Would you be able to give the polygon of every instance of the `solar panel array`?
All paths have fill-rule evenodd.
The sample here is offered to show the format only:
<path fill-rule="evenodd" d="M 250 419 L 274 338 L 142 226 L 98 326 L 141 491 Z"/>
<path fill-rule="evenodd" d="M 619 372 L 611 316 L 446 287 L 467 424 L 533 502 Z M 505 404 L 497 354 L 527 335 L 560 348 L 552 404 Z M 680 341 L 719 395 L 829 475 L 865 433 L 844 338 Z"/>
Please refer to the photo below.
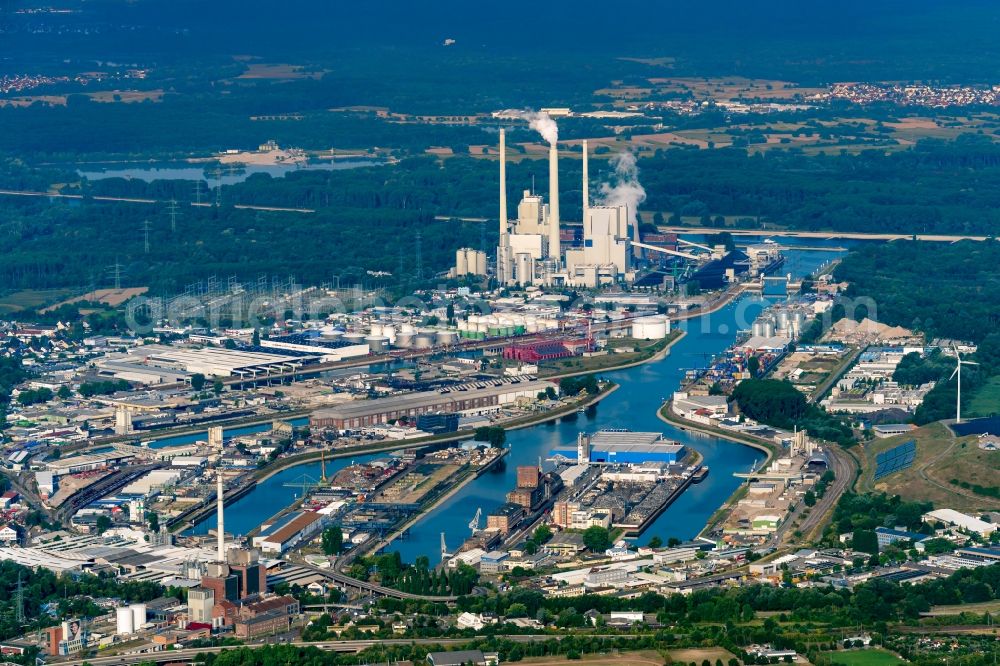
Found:
<path fill-rule="evenodd" d="M 916 456 L 916 440 L 912 440 L 878 454 L 876 458 L 876 463 L 875 480 L 910 467 L 914 461 Z"/>

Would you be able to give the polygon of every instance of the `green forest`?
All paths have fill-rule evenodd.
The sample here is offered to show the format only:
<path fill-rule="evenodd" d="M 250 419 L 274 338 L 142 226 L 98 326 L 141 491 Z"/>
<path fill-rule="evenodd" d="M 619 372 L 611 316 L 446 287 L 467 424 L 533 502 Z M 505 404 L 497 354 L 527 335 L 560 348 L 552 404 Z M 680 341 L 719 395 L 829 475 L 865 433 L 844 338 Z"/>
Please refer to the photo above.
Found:
<path fill-rule="evenodd" d="M 112 179 L 88 182 L 59 167 L 33 168 L 12 159 L 0 163 L 0 188 L 43 190 L 64 182 L 64 193 L 151 198 L 164 203 L 153 205 L 91 202 L 68 205 L 42 199 L 0 199 L 0 250 L 6 258 L 0 269 L 0 289 L 109 286 L 109 266 L 121 262 L 126 284 L 150 286 L 155 294 L 172 292 L 213 275 L 252 280 L 261 274 L 294 275 L 303 284 L 320 284 L 336 276 L 359 282 L 369 270 L 390 272 L 395 283 L 415 277 L 419 245 L 424 279 L 451 266 L 454 250 L 464 245 L 489 250 L 496 244 L 497 170 L 493 159 L 415 157 L 392 165 L 332 171 L 308 170 L 277 178 L 257 173 L 244 183 L 222 187 L 222 207 L 197 208 L 186 205 L 194 196 L 191 182 Z M 712 225 L 721 214 L 746 220 L 746 224 L 806 229 L 991 234 L 1000 224 L 1000 147 L 974 138 L 947 143 L 926 140 L 911 150 L 887 155 L 872 150 L 859 155 L 807 156 L 791 151 L 770 151 L 767 156 L 749 156 L 744 149 L 664 150 L 640 159 L 640 177 L 649 195 L 643 209 L 668 222 L 672 215 L 696 216 Z M 920 259 L 918 271 L 904 264 L 916 255 L 905 244 L 882 255 L 864 247 L 838 274 L 853 277 L 865 271 L 884 281 L 944 279 L 964 297 L 996 286 L 996 276 L 987 274 L 996 248 L 939 248 L 954 271 L 925 270 L 933 259 Z M 994 325 L 995 313 L 986 302 L 959 309 L 968 299 L 911 307 L 917 292 L 897 289 L 897 296 L 881 304 L 884 314 L 903 324 L 938 317 L 942 329 L 957 331 Z M 561 202 L 566 220 L 580 219 L 579 161 L 564 159 Z M 526 160 L 510 167 L 510 197 L 547 173 L 544 161 Z M 256 212 L 234 208 L 236 204 L 312 208 L 316 213 Z M 173 230 L 166 202 L 178 199 L 181 209 Z M 594 158 L 594 185 L 606 176 L 603 159 Z M 436 219 L 437 215 L 483 217 L 483 223 Z M 150 222 L 148 253 L 142 225 Z"/>
<path fill-rule="evenodd" d="M 804 429 L 812 436 L 848 446 L 856 442 L 851 427 L 821 408 L 808 402 L 805 396 L 788 381 L 769 379 L 746 379 L 737 384 L 729 400 L 738 406 L 740 414 L 759 422 L 786 430 L 791 430 L 796 427 Z"/>
<path fill-rule="evenodd" d="M 977 392 L 1000 374 L 1000 273 L 995 269 L 1000 263 L 1000 243 L 965 241 L 951 244 L 910 241 L 896 241 L 891 243 L 862 245 L 845 257 L 835 270 L 835 278 L 851 283 L 845 294 L 848 298 L 871 298 L 878 311 L 863 307 L 854 313 L 855 318 L 870 316 L 887 324 L 908 327 L 925 333 L 929 339 L 942 338 L 971 342 L 979 346 L 977 353 L 967 359 L 980 364 L 963 368 L 962 378 L 963 402 L 968 406 Z M 895 379 L 904 385 L 933 381 L 939 382 L 913 416 L 918 425 L 955 416 L 957 382 L 949 379 L 955 368 L 955 360 L 936 353 L 923 358 L 905 358 L 896 371 Z M 998 403 L 982 415 L 1000 412 Z"/>

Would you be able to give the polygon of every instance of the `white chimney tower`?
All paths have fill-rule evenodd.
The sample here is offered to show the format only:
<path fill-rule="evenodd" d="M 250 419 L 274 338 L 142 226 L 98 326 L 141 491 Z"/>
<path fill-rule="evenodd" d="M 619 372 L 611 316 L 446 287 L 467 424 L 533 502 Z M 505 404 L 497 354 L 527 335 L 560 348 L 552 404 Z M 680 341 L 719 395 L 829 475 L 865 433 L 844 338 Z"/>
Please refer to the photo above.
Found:
<path fill-rule="evenodd" d="M 550 144 L 549 160 L 550 172 L 549 195 L 550 199 L 549 206 L 549 258 L 559 261 L 561 255 L 559 225 L 560 220 L 559 209 L 558 157 L 557 145 L 555 141 Z"/>
<path fill-rule="evenodd" d="M 499 220 L 500 246 L 507 246 L 506 239 L 508 232 L 508 219 L 507 198 L 506 175 L 506 154 L 505 133 L 505 129 L 500 129 L 499 146 L 500 172 L 500 201 Z"/>
<path fill-rule="evenodd" d="M 500 199 L 499 222 L 499 240 L 496 258 L 496 275 L 498 282 L 502 285 L 509 284 L 513 277 L 513 256 L 510 248 L 509 233 L 509 221 L 507 203 L 506 168 L 506 153 L 505 130 L 500 128 L 500 141 L 499 146 L 500 158 Z"/>
<path fill-rule="evenodd" d="M 222 475 L 218 472 L 217 477 L 217 554 L 220 563 L 225 563 L 225 542 L 224 519 L 224 492 Z"/>
<path fill-rule="evenodd" d="M 588 156 L 588 140 L 584 139 L 582 143 L 582 205 L 583 222 L 586 223 L 587 211 L 589 207 L 589 179 Z"/>

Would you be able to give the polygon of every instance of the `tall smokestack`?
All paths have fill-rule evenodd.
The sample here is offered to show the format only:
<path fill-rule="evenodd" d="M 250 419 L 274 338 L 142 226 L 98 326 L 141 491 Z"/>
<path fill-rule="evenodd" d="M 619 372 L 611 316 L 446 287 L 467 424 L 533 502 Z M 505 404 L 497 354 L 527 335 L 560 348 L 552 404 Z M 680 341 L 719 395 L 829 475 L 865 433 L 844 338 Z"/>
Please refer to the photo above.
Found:
<path fill-rule="evenodd" d="M 500 201 L 499 220 L 500 246 L 506 246 L 505 239 L 508 233 L 507 187 L 506 186 L 506 154 L 505 133 L 505 129 L 500 129 L 499 147 L 500 157 Z"/>
<path fill-rule="evenodd" d="M 223 480 L 220 472 L 217 477 L 217 554 L 219 562 L 225 562 L 225 550 L 224 546 L 225 542 L 224 521 L 224 497 Z"/>
<path fill-rule="evenodd" d="M 588 155 L 588 140 L 584 139 L 582 143 L 582 148 L 583 152 L 582 159 L 582 200 L 583 220 L 586 221 L 587 211 L 589 207 L 589 178 Z"/>
<path fill-rule="evenodd" d="M 549 212 L 549 257 L 558 260 L 560 259 L 560 239 L 559 224 L 560 220 L 559 211 L 558 155 L 556 142 L 554 140 L 550 145 L 549 160 L 550 172 L 549 195 L 550 199 Z"/>

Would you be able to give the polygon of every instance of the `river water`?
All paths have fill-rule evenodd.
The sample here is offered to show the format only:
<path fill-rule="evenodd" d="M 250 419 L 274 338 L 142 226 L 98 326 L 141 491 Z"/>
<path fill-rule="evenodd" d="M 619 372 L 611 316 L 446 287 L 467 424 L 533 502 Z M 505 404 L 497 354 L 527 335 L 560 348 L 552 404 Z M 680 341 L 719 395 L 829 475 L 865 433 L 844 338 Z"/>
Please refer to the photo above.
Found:
<path fill-rule="evenodd" d="M 698 451 L 711 470 L 706 480 L 687 489 L 639 538 L 642 543 L 652 536 L 690 538 L 701 531 L 710 516 L 727 500 L 740 482 L 732 473 L 747 470 L 764 456 L 760 451 L 728 441 L 675 428 L 657 418 L 658 407 L 677 389 L 686 369 L 704 366 L 707 356 L 721 352 L 733 342 L 738 330 L 746 329 L 770 301 L 748 295 L 714 313 L 677 324 L 686 334 L 663 359 L 636 367 L 602 374 L 620 386 L 586 414 L 572 414 L 566 419 L 508 432 L 509 453 L 502 465 L 472 481 L 410 528 L 408 538 L 398 540 L 389 548 L 398 550 L 407 562 L 419 555 L 429 555 L 434 562 L 440 550 L 440 535 L 443 531 L 449 549 L 457 546 L 470 535 L 468 525 L 479 507 L 486 514 L 504 502 L 506 493 L 516 485 L 516 466 L 535 464 L 557 447 L 574 446 L 578 432 L 609 428 L 625 428 L 638 431 L 656 431 Z M 292 484 L 306 476 L 319 479 L 319 462 L 312 462 L 286 469 L 262 482 L 252 491 L 226 509 L 226 528 L 236 534 L 245 534 L 295 500 L 302 492 Z M 788 250 L 784 271 L 799 276 L 811 273 L 842 253 L 826 250 Z M 349 464 L 374 459 L 379 454 L 327 461 L 328 474 Z M 216 517 L 211 516 L 191 530 L 202 535 L 215 526 Z M 814 243 L 795 238 L 795 245 L 828 245 L 821 241 Z"/>
<path fill-rule="evenodd" d="M 310 170 L 341 170 L 384 165 L 384 161 L 376 158 L 357 157 L 332 160 L 301 163 L 262 165 L 249 164 L 236 169 L 227 169 L 223 166 L 217 179 L 213 173 L 206 174 L 206 166 L 182 162 L 176 163 L 167 162 L 138 165 L 85 165 L 77 171 L 80 176 L 92 181 L 114 178 L 134 179 L 149 182 L 164 180 L 210 181 L 213 186 L 218 184 L 229 185 L 240 183 L 255 174 L 267 174 L 275 178 L 283 177 L 289 173 Z M 212 165 L 208 167 L 210 173 L 215 167 Z"/>

